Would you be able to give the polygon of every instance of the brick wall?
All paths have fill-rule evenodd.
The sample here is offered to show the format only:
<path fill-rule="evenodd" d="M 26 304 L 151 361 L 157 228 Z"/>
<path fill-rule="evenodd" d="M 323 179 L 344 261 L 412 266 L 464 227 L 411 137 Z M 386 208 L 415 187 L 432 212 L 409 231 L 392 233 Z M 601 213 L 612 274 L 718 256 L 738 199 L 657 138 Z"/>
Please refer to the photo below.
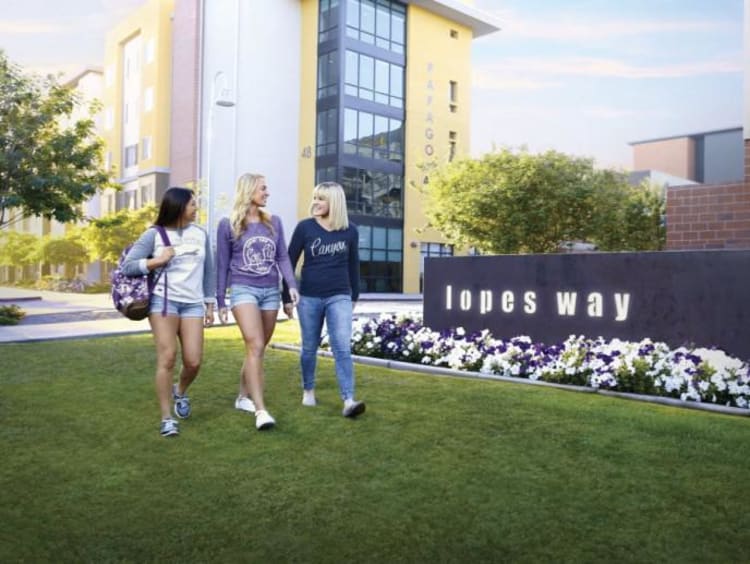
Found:
<path fill-rule="evenodd" d="M 667 191 L 666 213 L 667 221 L 667 250 L 707 249 L 750 249 L 750 140 L 745 139 L 745 182 L 732 184 L 669 187 Z"/>

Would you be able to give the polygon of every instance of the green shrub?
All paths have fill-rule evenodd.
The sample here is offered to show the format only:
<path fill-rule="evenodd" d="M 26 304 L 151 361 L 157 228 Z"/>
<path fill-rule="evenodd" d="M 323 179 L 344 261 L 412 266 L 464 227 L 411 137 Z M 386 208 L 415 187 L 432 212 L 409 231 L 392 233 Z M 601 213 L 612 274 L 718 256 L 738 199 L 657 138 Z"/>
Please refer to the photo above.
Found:
<path fill-rule="evenodd" d="M 25 312 L 18 306 L 14 304 L 9 305 L 0 306 L 0 325 L 16 325 L 25 316 Z"/>

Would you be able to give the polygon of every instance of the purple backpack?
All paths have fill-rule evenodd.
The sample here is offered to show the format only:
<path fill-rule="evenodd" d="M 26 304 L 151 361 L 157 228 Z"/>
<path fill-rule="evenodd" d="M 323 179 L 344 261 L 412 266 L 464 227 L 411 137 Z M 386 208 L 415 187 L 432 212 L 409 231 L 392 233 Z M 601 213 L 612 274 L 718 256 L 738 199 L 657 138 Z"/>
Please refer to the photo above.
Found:
<path fill-rule="evenodd" d="M 157 272 L 153 270 L 147 274 L 141 274 L 134 276 L 128 276 L 123 273 L 122 266 L 126 257 L 133 245 L 129 245 L 120 255 L 117 265 L 111 274 L 110 280 L 112 285 L 111 294 L 115 308 L 127 318 L 133 320 L 141 320 L 146 318 L 149 314 L 151 297 L 154 289 L 163 272 L 165 280 L 165 303 L 162 315 L 166 315 L 167 293 L 167 275 L 164 267 Z M 165 246 L 171 246 L 168 235 L 162 226 L 156 225 L 152 227 L 157 230 Z"/>

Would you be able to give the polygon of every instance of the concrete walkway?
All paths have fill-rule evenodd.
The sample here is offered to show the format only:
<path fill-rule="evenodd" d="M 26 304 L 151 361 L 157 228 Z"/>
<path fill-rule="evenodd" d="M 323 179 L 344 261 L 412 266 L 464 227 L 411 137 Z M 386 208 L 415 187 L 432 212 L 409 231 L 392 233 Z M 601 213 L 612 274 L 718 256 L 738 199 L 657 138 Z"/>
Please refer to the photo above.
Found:
<path fill-rule="evenodd" d="M 115 310 L 109 294 L 81 294 L 43 291 L 0 286 L 0 305 L 16 304 L 27 314 L 18 325 L 10 326 L 0 325 L 0 343 L 7 343 L 95 337 L 123 334 L 145 333 L 150 331 L 148 320 L 136 321 L 128 320 Z M 422 295 L 402 294 L 362 294 L 354 315 L 377 315 L 384 312 L 401 312 L 422 311 Z M 285 319 L 284 313 L 280 313 L 280 318 Z M 234 323 L 230 313 L 230 324 Z"/>

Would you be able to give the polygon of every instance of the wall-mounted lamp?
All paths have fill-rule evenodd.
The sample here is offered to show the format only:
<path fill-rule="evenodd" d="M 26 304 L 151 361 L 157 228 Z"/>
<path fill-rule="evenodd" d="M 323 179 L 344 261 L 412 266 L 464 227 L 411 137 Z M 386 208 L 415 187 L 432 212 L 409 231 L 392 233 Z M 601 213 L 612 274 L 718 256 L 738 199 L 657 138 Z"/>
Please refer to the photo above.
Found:
<path fill-rule="evenodd" d="M 410 243 L 410 247 L 413 248 L 417 248 L 419 244 L 415 241 L 411 241 Z"/>

